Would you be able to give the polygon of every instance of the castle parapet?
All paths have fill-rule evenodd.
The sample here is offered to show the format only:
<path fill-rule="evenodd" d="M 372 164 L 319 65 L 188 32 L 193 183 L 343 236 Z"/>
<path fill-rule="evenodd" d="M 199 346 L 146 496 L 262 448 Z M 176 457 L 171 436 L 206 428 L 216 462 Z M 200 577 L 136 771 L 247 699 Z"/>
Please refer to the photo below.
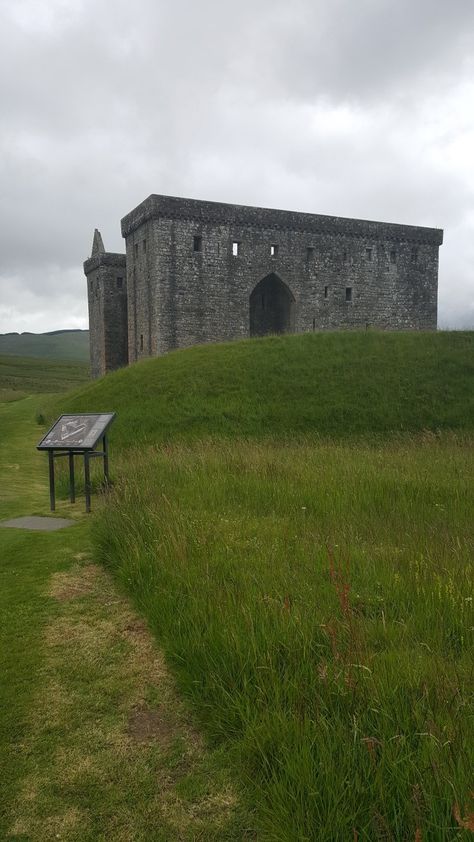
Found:
<path fill-rule="evenodd" d="M 121 220 L 122 237 L 126 237 L 149 220 L 162 218 L 194 221 L 200 224 L 217 225 L 232 225 L 238 228 L 245 227 L 270 229 L 318 234 L 326 234 L 365 238 L 429 244 L 440 246 L 443 241 L 443 231 L 440 229 L 324 215 L 198 200 L 152 194 Z"/>

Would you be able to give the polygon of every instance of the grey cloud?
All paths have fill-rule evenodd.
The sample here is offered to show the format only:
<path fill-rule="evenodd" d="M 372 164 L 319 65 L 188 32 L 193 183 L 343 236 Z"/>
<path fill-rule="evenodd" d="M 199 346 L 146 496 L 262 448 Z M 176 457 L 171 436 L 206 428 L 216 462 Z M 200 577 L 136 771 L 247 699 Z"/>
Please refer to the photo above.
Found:
<path fill-rule="evenodd" d="M 13 329 L 12 318 L 51 329 L 86 323 L 85 285 L 81 265 L 89 251 L 92 228 L 101 227 L 107 249 L 123 250 L 118 220 L 151 192 L 156 192 L 446 227 L 440 278 L 441 320 L 464 323 L 474 297 L 469 248 L 473 224 L 469 215 L 474 191 L 474 173 L 468 152 L 458 153 L 459 139 L 474 137 L 468 86 L 474 84 L 474 70 L 471 62 L 474 9 L 472 1 L 406 0 L 293 0 L 241 0 L 240 6 L 209 0 L 197 4 L 188 0 L 139 0 L 133 5 L 123 0 L 18 0 L 5 6 L 5 24 L 0 32 L 0 91 L 2 114 L 0 133 L 1 330 Z M 49 306 L 54 289 L 62 304 Z"/>

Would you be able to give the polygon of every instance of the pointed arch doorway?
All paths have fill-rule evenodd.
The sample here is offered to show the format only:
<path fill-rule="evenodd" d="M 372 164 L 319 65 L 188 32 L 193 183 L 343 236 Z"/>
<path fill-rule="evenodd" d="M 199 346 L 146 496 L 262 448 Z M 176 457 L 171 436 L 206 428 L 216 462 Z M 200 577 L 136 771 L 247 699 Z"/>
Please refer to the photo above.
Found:
<path fill-rule="evenodd" d="M 294 317 L 295 299 L 287 285 L 274 273 L 270 273 L 257 284 L 249 298 L 250 318 L 250 336 L 262 336 L 268 334 L 274 334 L 289 333 L 294 331 Z"/>

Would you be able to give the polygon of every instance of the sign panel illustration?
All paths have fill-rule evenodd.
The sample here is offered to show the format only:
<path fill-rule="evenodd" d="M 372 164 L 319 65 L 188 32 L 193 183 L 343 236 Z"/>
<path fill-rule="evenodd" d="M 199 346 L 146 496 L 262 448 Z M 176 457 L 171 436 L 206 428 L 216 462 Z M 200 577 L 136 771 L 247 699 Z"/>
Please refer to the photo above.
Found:
<path fill-rule="evenodd" d="M 94 414 L 64 415 L 59 418 L 38 445 L 38 449 L 75 449 L 86 450 L 93 449 L 99 440 L 104 434 L 115 417 L 115 413 L 106 413 L 104 414 Z"/>

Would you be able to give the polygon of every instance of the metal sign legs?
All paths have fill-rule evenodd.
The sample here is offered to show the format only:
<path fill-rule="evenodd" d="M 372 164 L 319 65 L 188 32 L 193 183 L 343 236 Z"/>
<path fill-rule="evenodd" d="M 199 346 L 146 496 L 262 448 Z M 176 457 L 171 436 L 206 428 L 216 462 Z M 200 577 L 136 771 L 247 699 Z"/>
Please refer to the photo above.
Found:
<path fill-rule="evenodd" d="M 49 471 L 50 501 L 50 507 L 51 511 L 55 511 L 56 506 L 55 487 L 55 477 L 54 460 L 63 456 L 67 456 L 69 463 L 69 494 L 70 502 L 74 503 L 76 498 L 75 489 L 75 471 L 74 456 L 84 455 L 84 472 L 85 488 L 86 510 L 88 514 L 91 510 L 91 497 L 92 489 L 90 473 L 90 460 L 95 457 L 103 457 L 104 479 L 107 485 L 109 482 L 109 469 L 108 446 L 107 438 L 105 435 L 102 440 L 103 449 L 101 451 L 89 450 L 67 450 L 55 451 L 52 449 L 48 449 Z"/>

